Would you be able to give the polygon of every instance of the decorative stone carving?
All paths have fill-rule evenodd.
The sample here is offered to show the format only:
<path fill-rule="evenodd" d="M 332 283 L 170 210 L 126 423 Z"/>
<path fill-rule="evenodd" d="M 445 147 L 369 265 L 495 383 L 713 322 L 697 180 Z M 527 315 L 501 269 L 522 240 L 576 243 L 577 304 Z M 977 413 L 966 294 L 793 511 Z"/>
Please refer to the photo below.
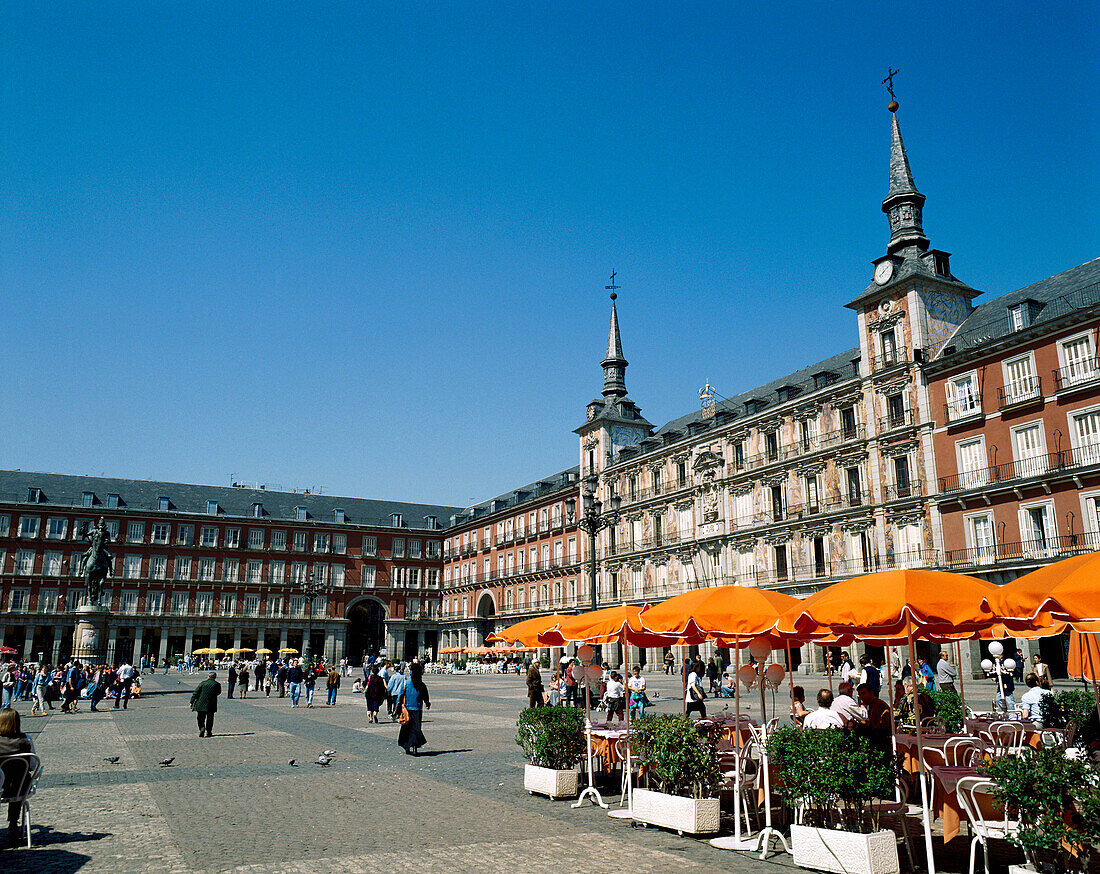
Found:
<path fill-rule="evenodd" d="M 865 531 L 874 527 L 874 520 L 872 516 L 847 519 L 840 523 L 840 527 L 843 531 L 851 533 L 857 533 Z"/>
<path fill-rule="evenodd" d="M 583 448 L 587 450 L 597 447 L 599 443 L 599 439 L 598 434 L 594 432 L 583 440 Z"/>

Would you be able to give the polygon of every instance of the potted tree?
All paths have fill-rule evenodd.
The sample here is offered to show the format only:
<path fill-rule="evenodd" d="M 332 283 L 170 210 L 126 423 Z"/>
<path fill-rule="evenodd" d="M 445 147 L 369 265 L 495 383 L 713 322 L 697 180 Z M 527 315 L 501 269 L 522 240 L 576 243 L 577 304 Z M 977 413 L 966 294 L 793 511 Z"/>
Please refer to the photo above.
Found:
<path fill-rule="evenodd" d="M 578 708 L 555 707 L 536 707 L 523 710 L 517 722 L 516 744 L 520 745 L 528 762 L 524 772 L 524 788 L 532 794 L 547 794 L 551 799 L 576 796 L 578 792 L 578 774 L 576 764 L 585 751 L 584 726 L 584 712 Z"/>
<path fill-rule="evenodd" d="M 640 823 L 672 829 L 679 833 L 702 834 L 717 833 L 720 822 L 720 802 L 717 796 L 720 773 L 716 752 L 712 742 L 700 734 L 694 721 L 683 716 L 664 714 L 639 717 L 633 724 L 632 749 L 653 789 L 634 789 L 632 796 L 632 817 Z"/>
<path fill-rule="evenodd" d="M 795 863 L 801 867 L 844 874 L 897 874 L 900 870 L 896 836 L 891 830 L 880 830 L 875 799 L 892 797 L 896 772 L 887 753 L 851 732 L 839 730 L 803 730 L 784 726 L 773 733 L 768 742 L 769 757 L 777 773 L 777 790 L 789 805 L 802 807 L 801 823 L 791 826 L 792 852 Z"/>
<path fill-rule="evenodd" d="M 982 770 L 995 784 L 994 794 L 1019 825 L 1011 841 L 1021 847 L 1029 863 L 1025 866 L 1011 866 L 1017 871 L 1038 871 L 1047 872 L 1088 871 L 1092 858 L 1100 849 L 1100 764 L 1068 757 L 1060 746 L 1026 749 L 1021 756 L 997 759 L 985 765 Z"/>

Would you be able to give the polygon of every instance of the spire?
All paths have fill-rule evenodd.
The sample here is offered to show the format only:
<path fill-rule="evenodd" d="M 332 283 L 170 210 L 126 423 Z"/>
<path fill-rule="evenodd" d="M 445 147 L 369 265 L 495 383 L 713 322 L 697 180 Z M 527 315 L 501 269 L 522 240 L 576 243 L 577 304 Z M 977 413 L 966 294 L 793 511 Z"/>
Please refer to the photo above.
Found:
<path fill-rule="evenodd" d="M 891 129 L 890 172 L 888 194 L 882 205 L 883 212 L 888 216 L 891 230 L 891 237 L 887 250 L 890 255 L 906 248 L 915 247 L 922 252 L 927 250 L 930 242 L 924 233 L 922 225 L 922 209 L 925 199 L 915 186 L 896 115 L 898 103 L 892 100 L 889 107 L 892 116 Z"/>
<path fill-rule="evenodd" d="M 604 385 L 602 393 L 607 401 L 612 402 L 627 395 L 625 384 L 625 368 L 629 365 L 623 355 L 615 302 L 617 298 L 614 281 L 615 273 L 613 272 L 611 278 L 611 285 L 607 286 L 611 291 L 610 298 L 612 302 L 606 356 L 601 363 L 604 373 Z"/>

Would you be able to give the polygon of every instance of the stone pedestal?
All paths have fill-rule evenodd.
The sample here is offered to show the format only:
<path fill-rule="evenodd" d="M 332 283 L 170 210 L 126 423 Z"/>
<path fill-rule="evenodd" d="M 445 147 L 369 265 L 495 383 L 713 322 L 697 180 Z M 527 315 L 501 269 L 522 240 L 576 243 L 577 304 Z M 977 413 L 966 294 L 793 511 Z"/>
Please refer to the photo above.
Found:
<path fill-rule="evenodd" d="M 84 605 L 76 609 L 75 614 L 76 621 L 73 640 L 72 656 L 83 663 L 90 664 L 103 664 L 106 658 L 107 624 L 109 612 L 105 607 Z"/>

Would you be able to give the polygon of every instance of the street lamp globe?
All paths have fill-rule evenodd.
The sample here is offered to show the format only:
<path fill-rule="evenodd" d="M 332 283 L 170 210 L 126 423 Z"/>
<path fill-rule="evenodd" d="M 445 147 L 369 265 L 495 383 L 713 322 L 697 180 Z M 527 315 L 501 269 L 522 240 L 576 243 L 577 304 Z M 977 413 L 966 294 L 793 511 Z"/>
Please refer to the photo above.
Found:
<path fill-rule="evenodd" d="M 998 641 L 994 641 L 989 644 L 988 651 L 995 659 L 1003 655 L 1004 649 L 1002 644 Z"/>

